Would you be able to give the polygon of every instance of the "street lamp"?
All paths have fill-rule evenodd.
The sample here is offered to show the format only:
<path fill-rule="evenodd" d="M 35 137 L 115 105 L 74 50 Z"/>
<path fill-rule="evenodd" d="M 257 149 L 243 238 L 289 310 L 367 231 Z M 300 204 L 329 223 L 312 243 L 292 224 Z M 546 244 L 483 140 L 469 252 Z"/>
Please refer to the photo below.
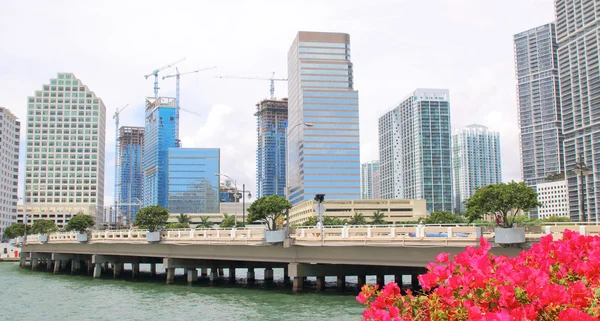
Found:
<path fill-rule="evenodd" d="M 306 126 L 307 128 L 311 128 L 315 125 L 313 123 L 303 122 L 295 125 L 290 128 L 286 128 L 286 198 L 289 202 L 290 198 L 290 194 L 289 175 L 289 168 L 290 166 L 288 150 L 290 149 L 289 140 L 289 136 L 293 131 L 295 129 L 300 126 Z M 289 230 L 290 222 L 289 213 L 289 209 L 286 216 L 286 230 L 290 231 Z"/>
<path fill-rule="evenodd" d="M 245 184 L 243 184 L 243 189 L 242 194 L 241 196 L 238 190 L 236 180 L 227 175 L 223 174 L 215 173 L 214 175 L 220 177 L 218 176 L 223 176 L 229 179 L 233 182 L 234 185 L 236 190 L 234 196 L 236 200 L 235 203 L 234 225 L 236 228 L 237 226 L 237 218 L 238 202 L 240 197 L 244 198 L 243 199 L 243 205 L 244 209 L 243 218 L 243 222 L 245 225 Z M 248 198 L 252 198 L 250 197 L 252 196 L 249 190 L 248 192 Z"/>
<path fill-rule="evenodd" d="M 584 183 L 584 177 L 593 173 L 589 170 L 583 159 L 583 157 L 579 154 L 579 159 L 575 166 L 574 171 L 576 175 L 579 175 L 580 181 L 580 211 L 583 222 L 589 222 L 589 218 L 586 213 L 584 208 L 585 204 Z M 596 222 L 597 220 L 597 213 L 596 215 Z"/>

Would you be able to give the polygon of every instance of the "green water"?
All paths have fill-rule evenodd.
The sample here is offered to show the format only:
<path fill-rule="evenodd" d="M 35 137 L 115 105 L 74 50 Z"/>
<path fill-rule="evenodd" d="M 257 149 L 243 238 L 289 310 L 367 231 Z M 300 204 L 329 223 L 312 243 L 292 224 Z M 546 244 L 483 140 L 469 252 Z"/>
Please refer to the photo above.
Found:
<path fill-rule="evenodd" d="M 291 288 L 286 288 L 280 284 L 268 287 L 260 284 L 251 288 L 241 285 L 229 286 L 225 285 L 211 286 L 207 284 L 187 286 L 182 276 L 175 280 L 177 284 L 167 286 L 158 278 L 143 277 L 139 280 L 102 278 L 96 279 L 83 275 L 54 274 L 47 272 L 31 271 L 27 269 L 20 269 L 17 263 L 0 263 L 0 321 L 23 320 L 219 320 L 360 320 L 362 309 L 355 299 L 355 294 L 350 291 L 344 294 L 335 293 L 334 289 L 325 293 L 314 293 L 314 289 L 307 289 L 305 293 L 298 295 L 291 294 Z"/>

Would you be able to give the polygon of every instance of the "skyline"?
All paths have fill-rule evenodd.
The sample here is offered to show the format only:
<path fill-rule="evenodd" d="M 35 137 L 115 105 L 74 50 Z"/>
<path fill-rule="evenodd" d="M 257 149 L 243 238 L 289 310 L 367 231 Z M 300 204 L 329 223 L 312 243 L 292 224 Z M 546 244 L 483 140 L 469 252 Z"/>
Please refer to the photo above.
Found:
<path fill-rule="evenodd" d="M 201 11 L 199 20 L 197 10 L 188 7 L 189 14 L 176 3 L 167 5 L 150 3 L 144 8 L 126 4 L 119 13 L 100 6 L 81 12 L 80 4 L 62 7 L 41 3 L 33 8 L 12 3 L 0 14 L 2 30 L 21 28 L 19 35 L 0 31 L 0 36 L 7 45 L 0 50 L 0 86 L 12 89 L 0 95 L 0 105 L 9 109 L 23 121 L 26 109 L 26 97 L 42 83 L 62 71 L 73 73 L 103 98 L 110 116 L 116 108 L 128 103 L 132 105 L 121 117 L 121 125 L 142 126 L 144 97 L 152 95 L 152 80 L 142 78 L 151 70 L 182 57 L 188 58 L 178 66 L 181 72 L 215 64 L 218 69 L 181 79 L 181 106 L 201 113 L 201 118 L 182 112 L 181 134 L 183 147 L 220 147 L 222 156 L 221 170 L 239 182 L 255 187 L 255 151 L 256 145 L 254 104 L 268 95 L 268 81 L 214 79 L 216 75 L 269 76 L 274 70 L 276 77 L 286 77 L 288 44 L 299 30 L 342 32 L 351 35 L 356 88 L 360 89 L 361 163 L 377 159 L 377 118 L 402 100 L 404 94 L 416 88 L 450 88 L 452 128 L 460 128 L 472 123 L 480 123 L 500 132 L 502 138 L 503 176 L 505 181 L 520 180 L 517 113 L 513 53 L 513 35 L 554 20 L 553 1 L 508 1 L 501 4 L 485 4 L 475 1 L 436 2 L 441 12 L 428 12 L 429 4 L 388 1 L 375 4 L 351 3 L 338 12 L 335 1 L 324 6 L 316 2 L 286 5 L 274 2 L 267 6 L 238 5 L 228 18 L 251 22 L 249 30 L 232 29 L 210 13 L 218 10 L 223 4 L 212 4 L 212 10 Z M 114 120 L 107 119 L 105 204 L 112 204 L 114 182 Z M 156 31 L 146 19 L 153 12 L 178 15 L 182 26 L 162 26 Z M 404 14 L 411 11 L 426 12 L 437 24 L 422 26 L 418 34 L 397 32 L 417 23 L 419 17 Z M 160 81 L 160 96 L 175 96 L 175 83 L 171 80 Z M 37 36 L 40 27 L 18 19 L 25 14 L 41 25 L 49 25 L 50 31 L 42 38 Z M 145 44 L 156 38 L 165 40 L 172 38 L 174 44 L 153 50 Z M 263 26 L 251 17 L 257 13 L 272 14 L 273 20 Z M 275 93 L 278 98 L 287 97 L 287 85 L 277 81 Z M 82 39 L 78 46 L 63 46 L 62 39 Z M 71 18 L 55 21 L 50 13 L 57 11 Z M 93 28 L 104 19 L 116 20 L 120 23 Z M 35 50 L 31 43 L 21 40 L 36 37 L 36 46 L 44 46 L 44 51 Z M 218 25 L 219 33 L 205 32 L 203 27 Z M 239 60 L 240 53 L 232 48 L 248 48 Z M 277 15 L 285 11 L 294 11 L 296 15 Z M 159 75 L 163 76 L 175 72 L 169 69 Z M 383 17 L 377 15 L 384 11 L 390 14 Z M 110 37 L 111 43 L 101 42 Z"/>

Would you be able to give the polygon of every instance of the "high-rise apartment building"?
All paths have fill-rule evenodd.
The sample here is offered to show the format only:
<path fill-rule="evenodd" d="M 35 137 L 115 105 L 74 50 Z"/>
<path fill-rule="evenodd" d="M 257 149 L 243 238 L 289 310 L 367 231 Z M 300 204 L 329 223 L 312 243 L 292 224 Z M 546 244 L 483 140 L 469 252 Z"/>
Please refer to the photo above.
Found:
<path fill-rule="evenodd" d="M 353 76 L 353 67 L 350 57 L 350 35 L 341 33 L 307 32 L 299 32 L 296 37 L 288 53 L 288 123 L 288 198 L 293 205 L 305 200 L 313 199 L 316 194 L 326 194 L 327 199 L 360 199 L 360 164 L 358 91 L 354 90 Z"/>
<path fill-rule="evenodd" d="M 536 188 L 538 195 L 538 200 L 542 205 L 538 209 L 538 217 L 541 219 L 545 219 L 553 216 L 562 217 L 569 217 L 569 204 L 567 182 L 561 179 L 561 180 L 549 182 L 539 183 Z"/>
<path fill-rule="evenodd" d="M 521 171 L 523 180 L 530 186 L 535 188 L 536 184 L 543 182 L 548 175 L 564 172 L 563 159 L 563 138 L 561 120 L 558 70 L 556 28 L 554 22 L 519 33 L 514 36 L 515 70 L 517 81 L 518 114 L 519 112 Z M 532 214 L 537 213 L 534 208 Z"/>
<path fill-rule="evenodd" d="M 168 148 L 168 203 L 167 207 L 170 213 L 219 213 L 219 186 L 220 160 L 220 149 L 216 148 Z"/>
<path fill-rule="evenodd" d="M 256 171 L 257 196 L 258 198 L 275 194 L 285 197 L 286 193 L 286 138 L 288 118 L 288 103 L 287 99 L 280 100 L 272 99 L 265 99 L 256 105 L 257 109 L 255 116 L 257 116 L 257 140 L 256 161 L 257 173 Z"/>
<path fill-rule="evenodd" d="M 10 112 L 7 108 L 0 107 L 0 201 L 0 243 L 3 239 L 3 230 L 17 221 L 18 184 L 20 133 L 20 123 L 15 115 Z"/>
<path fill-rule="evenodd" d="M 74 215 L 80 212 L 94 216 L 98 226 L 103 223 L 104 191 L 106 109 L 100 98 L 71 73 L 58 73 L 57 79 L 53 78 L 32 96 L 28 98 L 26 162 L 25 173 L 25 206 L 28 214 L 33 216 L 65 214 Z M 72 213 L 76 208 L 78 212 Z"/>
<path fill-rule="evenodd" d="M 556 22 L 556 36 L 558 44 L 558 65 L 560 84 L 560 102 L 561 106 L 564 138 L 564 171 L 567 175 L 570 211 L 570 218 L 581 221 L 585 216 L 588 220 L 596 221 L 600 205 L 597 194 L 600 189 L 600 145 L 600 81 L 599 61 L 600 17 L 600 2 L 596 0 L 571 1 L 563 0 L 555 0 Z M 574 173 L 575 165 L 580 160 L 584 161 L 593 174 L 584 176 L 583 181 Z M 584 201 L 584 210 L 580 210 L 580 201 Z M 584 184 L 582 194 L 580 184 Z"/>
<path fill-rule="evenodd" d="M 168 203 L 168 156 L 169 148 L 173 148 L 178 147 L 178 143 L 175 130 L 176 122 L 175 116 L 176 112 L 176 102 L 175 98 L 158 97 L 146 97 L 144 142 L 143 146 L 142 165 L 143 174 L 142 185 L 142 207 L 158 205 L 166 208 Z"/>
<path fill-rule="evenodd" d="M 501 165 L 500 138 L 498 132 L 490 131 L 487 127 L 479 125 L 470 125 L 453 135 L 452 140 L 454 184 L 454 211 L 463 212 L 465 209 L 464 202 L 474 194 L 476 188 L 502 182 Z"/>
<path fill-rule="evenodd" d="M 452 211 L 453 204 L 451 149 L 451 136 L 449 90 L 443 89 L 417 89 L 402 101 L 400 105 L 379 118 L 380 172 L 381 198 L 423 199 L 427 200 L 427 208 L 428 212 L 441 211 Z"/>
<path fill-rule="evenodd" d="M 379 171 L 379 161 L 372 161 L 365 163 L 361 164 L 361 199 L 374 199 L 376 194 L 378 194 L 375 190 L 378 184 L 375 180 L 379 177 L 375 177 L 377 172 Z"/>
<path fill-rule="evenodd" d="M 144 127 L 137 127 L 124 126 L 119 129 L 119 159 L 118 188 L 118 203 L 119 209 L 118 214 L 122 215 L 130 222 L 135 221 L 135 216 L 141 205 L 142 195 L 142 155 L 144 140 Z"/>

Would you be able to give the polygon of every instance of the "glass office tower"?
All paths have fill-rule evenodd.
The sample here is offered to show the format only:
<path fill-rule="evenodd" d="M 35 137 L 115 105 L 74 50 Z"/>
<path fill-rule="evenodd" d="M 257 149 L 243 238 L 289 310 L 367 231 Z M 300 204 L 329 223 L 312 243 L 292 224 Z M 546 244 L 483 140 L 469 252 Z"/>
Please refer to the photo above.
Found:
<path fill-rule="evenodd" d="M 293 205 L 305 200 L 313 199 L 316 194 L 326 194 L 326 199 L 360 199 L 360 174 L 359 117 L 358 94 L 353 85 L 353 70 L 350 58 L 350 38 L 347 33 L 299 32 L 288 53 L 288 163 L 288 198 Z M 305 123 L 313 124 L 308 128 Z"/>
<path fill-rule="evenodd" d="M 119 171 L 118 175 L 119 197 L 117 204 L 119 204 L 119 209 L 118 213 L 124 215 L 128 220 L 128 222 L 134 222 L 136 213 L 139 209 L 142 198 L 142 155 L 144 139 L 144 127 L 138 127 L 124 126 L 119 129 Z"/>
<path fill-rule="evenodd" d="M 142 164 L 143 173 L 142 190 L 142 199 L 143 207 L 157 205 L 167 207 L 167 193 L 168 189 L 167 182 L 167 170 L 168 152 L 169 148 L 178 147 L 175 129 L 175 121 L 176 105 L 175 98 L 157 97 L 159 98 L 149 97 L 146 100 L 145 127 L 144 148 Z"/>
<path fill-rule="evenodd" d="M 280 100 L 272 99 L 265 99 L 256 105 L 257 109 L 255 115 L 257 118 L 257 139 L 256 162 L 256 180 L 257 188 L 256 193 L 258 198 L 275 194 L 285 197 L 286 185 L 286 163 L 285 165 L 287 123 L 288 113 L 288 103 L 287 99 Z"/>
<path fill-rule="evenodd" d="M 220 174 L 220 149 L 216 148 L 169 148 L 168 153 L 168 209 L 170 213 L 219 213 L 219 178 L 216 174 Z"/>

